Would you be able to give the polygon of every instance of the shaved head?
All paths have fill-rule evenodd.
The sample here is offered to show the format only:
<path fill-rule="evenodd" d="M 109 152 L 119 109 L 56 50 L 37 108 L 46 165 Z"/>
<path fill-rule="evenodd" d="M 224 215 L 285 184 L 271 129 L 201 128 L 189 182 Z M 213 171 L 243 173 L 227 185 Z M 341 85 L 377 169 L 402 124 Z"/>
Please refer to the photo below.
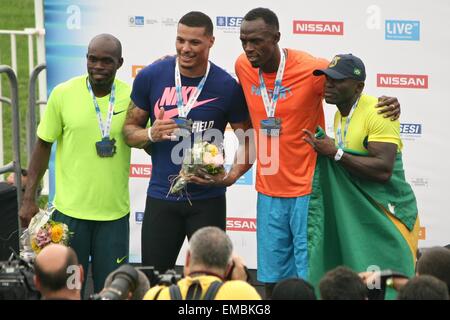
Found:
<path fill-rule="evenodd" d="M 88 52 L 95 48 L 102 47 L 102 48 L 106 48 L 118 59 L 122 57 L 122 48 L 121 43 L 117 38 L 110 34 L 100 34 L 91 39 L 88 48 Z"/>
<path fill-rule="evenodd" d="M 71 275 L 67 272 L 69 266 L 78 265 L 78 260 L 76 254 L 72 248 L 57 244 L 50 244 L 43 249 L 37 256 L 35 262 L 35 269 L 36 275 L 40 280 L 43 288 L 50 290 L 58 290 L 66 288 L 67 278 Z"/>
<path fill-rule="evenodd" d="M 122 51 L 122 47 L 120 42 L 117 38 L 110 34 L 99 34 L 91 40 L 88 47 L 88 51 L 86 56 L 87 60 L 87 69 L 89 76 L 89 80 L 92 86 L 94 93 L 97 97 L 101 97 L 110 93 L 112 85 L 114 81 L 117 70 L 123 65 Z"/>

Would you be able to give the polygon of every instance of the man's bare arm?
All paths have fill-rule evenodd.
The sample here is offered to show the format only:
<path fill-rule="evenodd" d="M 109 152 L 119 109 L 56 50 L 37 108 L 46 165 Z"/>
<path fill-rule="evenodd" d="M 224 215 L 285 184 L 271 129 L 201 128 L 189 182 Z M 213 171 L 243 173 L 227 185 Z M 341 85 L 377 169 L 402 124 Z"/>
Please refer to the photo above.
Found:
<path fill-rule="evenodd" d="M 393 143 L 381 142 L 368 142 L 368 156 L 361 156 L 348 153 L 344 153 L 339 163 L 343 166 L 350 172 L 360 177 L 383 183 L 388 181 L 391 177 L 397 151 L 397 145 Z M 314 134 L 307 129 L 303 129 L 306 135 L 303 139 L 312 146 L 317 153 L 321 154 L 333 159 L 338 149 L 335 145 L 334 140 L 327 136 L 320 138 L 316 138 Z"/>
<path fill-rule="evenodd" d="M 162 107 L 155 121 L 149 129 L 145 128 L 149 118 L 149 112 L 137 107 L 131 100 L 128 110 L 126 119 L 123 128 L 123 132 L 125 141 L 130 147 L 143 148 L 150 142 L 148 141 L 157 142 L 165 140 L 170 140 L 172 132 L 178 127 L 173 120 L 164 120 L 164 110 Z M 149 131 L 150 130 L 152 139 L 150 140 Z"/>
<path fill-rule="evenodd" d="M 228 179 L 230 179 L 231 184 L 235 183 L 237 180 L 251 168 L 255 160 L 255 141 L 254 132 L 250 118 L 246 121 L 241 123 L 229 123 L 239 139 L 239 146 L 237 151 L 235 157 L 233 165 L 228 174 Z"/>
<path fill-rule="evenodd" d="M 388 181 L 391 177 L 397 152 L 397 145 L 393 143 L 377 142 L 368 142 L 368 148 L 369 156 L 361 156 L 344 153 L 344 154 L 340 161 L 345 168 L 352 173 L 360 177 L 384 183 Z"/>
<path fill-rule="evenodd" d="M 52 143 L 50 143 L 38 138 L 35 145 L 28 170 L 27 181 L 23 202 L 19 214 L 21 222 L 21 227 L 27 227 L 31 219 L 39 210 L 39 209 L 36 203 L 36 191 L 41 180 L 48 166 L 51 151 Z"/>
<path fill-rule="evenodd" d="M 131 101 L 128 109 L 126 119 L 124 123 L 123 130 L 124 139 L 127 145 L 131 147 L 142 148 L 148 143 L 149 139 L 147 129 L 145 128 L 149 118 L 149 112 L 139 108 Z"/>

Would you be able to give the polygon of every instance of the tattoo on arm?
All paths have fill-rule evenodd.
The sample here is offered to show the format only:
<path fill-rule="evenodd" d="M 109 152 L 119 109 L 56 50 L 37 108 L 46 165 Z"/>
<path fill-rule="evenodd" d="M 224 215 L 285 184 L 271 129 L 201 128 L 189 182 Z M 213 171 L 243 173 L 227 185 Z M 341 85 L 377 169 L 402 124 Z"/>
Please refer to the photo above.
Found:
<path fill-rule="evenodd" d="M 129 106 L 123 128 L 123 133 L 125 141 L 129 146 L 136 147 L 140 147 L 147 142 L 147 135 L 142 132 L 145 128 L 149 118 L 149 112 L 139 108 L 131 101 Z"/>
<path fill-rule="evenodd" d="M 131 118 L 132 118 L 133 109 L 137 108 L 136 107 L 136 105 L 132 102 L 134 101 L 130 101 L 130 103 L 128 107 L 126 118 L 127 120 Z"/>

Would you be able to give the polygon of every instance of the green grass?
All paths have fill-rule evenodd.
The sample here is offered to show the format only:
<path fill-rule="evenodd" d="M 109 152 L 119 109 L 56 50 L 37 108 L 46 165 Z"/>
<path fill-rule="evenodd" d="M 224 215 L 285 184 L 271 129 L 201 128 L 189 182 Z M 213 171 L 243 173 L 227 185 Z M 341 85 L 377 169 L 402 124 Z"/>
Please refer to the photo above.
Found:
<path fill-rule="evenodd" d="M 28 103 L 28 84 L 30 71 L 28 65 L 28 40 L 27 36 L 16 36 L 17 50 L 17 73 L 19 88 L 20 129 L 21 157 L 21 163 L 22 167 L 27 167 L 26 138 L 26 118 Z M 34 0 L 0 0 L 0 29 L 5 30 L 22 30 L 25 28 L 34 28 L 35 24 L 34 11 Z M 1 110 L 3 117 L 3 149 L 4 159 L 0 166 L 9 163 L 12 159 L 12 135 L 11 106 L 3 102 Z M 9 35 L 0 35 L 0 64 L 11 66 L 11 58 L 10 39 Z M 2 96 L 10 98 L 10 93 L 9 82 L 6 75 L 1 75 L 2 87 Z M 44 207 L 47 202 L 47 196 L 42 196 L 39 200 L 40 207 Z M 36 64 L 36 49 L 34 55 Z"/>
<path fill-rule="evenodd" d="M 20 132 L 21 152 L 21 159 L 22 167 L 26 167 L 27 162 L 26 145 L 26 116 L 27 106 L 29 73 L 28 62 L 28 41 L 27 36 L 16 36 L 17 50 L 17 74 L 19 85 Z M 0 29 L 22 30 L 25 28 L 33 28 L 35 25 L 34 12 L 34 0 L 0 0 Z M 7 104 L 2 104 L 3 124 L 4 164 L 9 163 L 12 159 L 12 135 L 11 106 Z M 11 66 L 11 58 L 10 39 L 9 35 L 0 35 L 0 64 Z M 10 98 L 10 92 L 9 83 L 6 75 L 2 75 L 2 96 Z"/>

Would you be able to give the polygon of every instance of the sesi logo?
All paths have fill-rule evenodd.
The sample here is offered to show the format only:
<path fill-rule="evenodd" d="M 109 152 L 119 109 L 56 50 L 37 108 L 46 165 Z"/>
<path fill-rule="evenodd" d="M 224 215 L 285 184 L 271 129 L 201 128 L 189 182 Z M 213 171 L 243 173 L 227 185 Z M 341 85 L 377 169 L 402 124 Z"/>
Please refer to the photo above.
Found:
<path fill-rule="evenodd" d="M 420 21 L 403 20 L 385 20 L 385 40 L 399 40 L 420 41 Z"/>
<path fill-rule="evenodd" d="M 320 21 L 313 21 L 293 20 L 293 34 L 307 34 L 330 35 L 343 35 L 344 29 L 344 22 Z"/>
<path fill-rule="evenodd" d="M 402 123 L 400 125 L 400 135 L 403 141 L 404 140 L 409 140 L 413 141 L 418 139 L 422 137 L 422 124 Z"/>
<path fill-rule="evenodd" d="M 403 123 L 401 124 L 400 125 L 400 134 L 403 134 L 418 135 L 422 134 L 422 125 L 420 124 L 407 124 Z"/>
<path fill-rule="evenodd" d="M 142 164 L 131 164 L 130 167 L 130 172 L 129 177 L 136 178 L 149 178 L 151 177 L 152 165 Z"/>
<path fill-rule="evenodd" d="M 405 88 L 428 89 L 428 75 L 417 75 L 395 74 L 377 74 L 377 87 Z"/>
<path fill-rule="evenodd" d="M 240 27 L 241 24 L 243 19 L 242 17 L 235 17 L 221 16 L 217 16 L 216 19 L 216 25 L 219 27 Z"/>
<path fill-rule="evenodd" d="M 256 219 L 249 218 L 245 218 L 229 217 L 226 221 L 226 230 L 229 231 L 233 231 L 252 232 L 256 232 Z"/>

